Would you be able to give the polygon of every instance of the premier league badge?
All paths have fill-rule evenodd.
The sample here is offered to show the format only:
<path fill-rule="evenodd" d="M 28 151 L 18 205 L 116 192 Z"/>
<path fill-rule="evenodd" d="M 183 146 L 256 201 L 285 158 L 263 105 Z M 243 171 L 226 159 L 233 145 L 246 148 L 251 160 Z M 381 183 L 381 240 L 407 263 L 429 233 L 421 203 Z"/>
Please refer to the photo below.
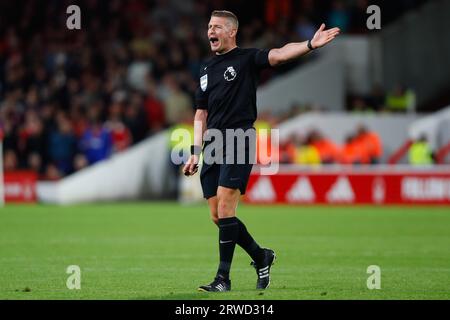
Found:
<path fill-rule="evenodd" d="M 237 74 L 237 73 L 233 67 L 234 66 L 229 66 L 224 73 L 224 77 L 226 81 L 230 81 L 234 80 Z"/>

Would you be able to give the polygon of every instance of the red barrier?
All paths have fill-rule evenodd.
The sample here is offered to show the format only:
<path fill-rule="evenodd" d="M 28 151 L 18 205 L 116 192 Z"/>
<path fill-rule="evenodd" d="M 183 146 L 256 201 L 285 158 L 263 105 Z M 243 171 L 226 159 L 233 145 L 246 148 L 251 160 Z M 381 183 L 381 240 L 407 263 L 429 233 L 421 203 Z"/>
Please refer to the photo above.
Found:
<path fill-rule="evenodd" d="M 4 186 L 5 202 L 35 203 L 37 199 L 36 188 L 37 176 L 35 172 L 21 171 L 17 171 L 13 172 L 4 172 Z"/>
<path fill-rule="evenodd" d="M 436 153 L 436 163 L 440 164 L 444 164 L 445 163 L 445 159 L 450 152 L 450 140 L 448 143 L 439 149 Z"/>
<path fill-rule="evenodd" d="M 413 143 L 413 141 L 411 140 L 407 140 L 402 146 L 389 157 L 388 162 L 389 164 L 394 165 L 392 164 L 397 164 L 401 159 L 409 150 L 409 149 Z"/>
<path fill-rule="evenodd" d="M 418 170 L 413 168 L 390 169 L 386 168 L 380 169 L 354 169 L 348 168 L 336 169 L 301 170 L 290 166 L 288 170 L 281 169 L 278 174 L 267 176 L 252 173 L 244 200 L 250 203 L 276 203 L 299 204 L 441 204 L 450 205 L 450 170 L 447 166 L 440 169 L 422 169 Z"/>

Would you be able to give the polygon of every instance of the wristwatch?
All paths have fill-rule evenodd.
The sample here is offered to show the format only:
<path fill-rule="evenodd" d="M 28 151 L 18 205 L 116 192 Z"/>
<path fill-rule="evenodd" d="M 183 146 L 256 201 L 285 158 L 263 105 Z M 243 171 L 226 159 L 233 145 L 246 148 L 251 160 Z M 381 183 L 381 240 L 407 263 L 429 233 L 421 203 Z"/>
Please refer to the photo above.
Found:
<path fill-rule="evenodd" d="M 308 40 L 307 45 L 310 50 L 315 50 L 315 49 L 312 45 L 311 40 L 312 39 Z"/>
<path fill-rule="evenodd" d="M 191 145 L 190 149 L 191 155 L 200 155 L 202 151 L 202 147 L 200 146 L 195 145 Z"/>

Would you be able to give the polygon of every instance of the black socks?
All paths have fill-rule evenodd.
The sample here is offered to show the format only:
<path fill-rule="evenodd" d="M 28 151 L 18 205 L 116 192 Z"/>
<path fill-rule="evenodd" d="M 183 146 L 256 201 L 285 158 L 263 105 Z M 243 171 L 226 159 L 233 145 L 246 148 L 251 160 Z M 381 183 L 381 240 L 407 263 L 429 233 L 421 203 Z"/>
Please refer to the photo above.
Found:
<path fill-rule="evenodd" d="M 239 233 L 237 243 L 240 246 L 245 250 L 254 261 L 257 264 L 261 263 L 264 259 L 265 255 L 264 250 L 257 244 L 253 238 L 249 233 L 245 225 L 237 218 L 236 219 L 239 225 Z"/>
<path fill-rule="evenodd" d="M 236 217 L 229 217 L 229 218 L 218 219 L 219 233 L 219 244 L 220 262 L 219 267 L 217 272 L 217 276 L 225 279 L 229 279 L 229 274 L 233 257 L 235 247 L 238 237 L 239 229 L 239 225 Z"/>
<path fill-rule="evenodd" d="M 225 279 L 229 279 L 229 273 L 236 243 L 244 249 L 257 264 L 263 261 L 264 257 L 264 251 L 254 240 L 243 223 L 236 217 L 229 217 L 229 218 L 218 219 L 219 235 L 219 242 L 220 262 L 217 274 L 217 276 Z"/>

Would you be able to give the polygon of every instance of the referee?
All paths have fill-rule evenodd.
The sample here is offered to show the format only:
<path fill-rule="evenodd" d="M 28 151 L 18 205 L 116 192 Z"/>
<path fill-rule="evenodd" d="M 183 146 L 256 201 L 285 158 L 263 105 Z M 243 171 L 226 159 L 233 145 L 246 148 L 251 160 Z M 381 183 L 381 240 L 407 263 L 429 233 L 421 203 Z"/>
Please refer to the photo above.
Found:
<path fill-rule="evenodd" d="M 197 171 L 200 153 L 205 150 L 210 141 L 204 141 L 204 134 L 213 129 L 222 132 L 225 141 L 225 129 L 238 129 L 254 133 L 253 125 L 257 117 L 256 102 L 256 92 L 259 73 L 264 68 L 276 66 L 297 58 L 332 41 L 340 33 L 338 27 L 326 30 L 323 23 L 310 41 L 290 43 L 280 48 L 265 50 L 240 48 L 236 44 L 236 36 L 238 29 L 238 18 L 230 11 L 213 11 L 208 26 L 208 37 L 211 49 L 216 55 L 201 66 L 200 73 L 200 85 L 196 92 L 196 110 L 194 122 L 194 144 L 191 148 L 191 155 L 183 169 L 185 176 L 194 175 Z M 276 256 L 273 250 L 260 247 L 251 236 L 243 222 L 236 217 L 236 210 L 240 196 L 244 194 L 253 163 L 250 142 L 244 141 L 245 162 L 228 161 L 231 157 L 237 158 L 234 146 L 229 149 L 230 143 L 235 144 L 234 139 L 224 143 L 221 150 L 214 150 L 226 161 L 217 161 L 212 164 L 204 154 L 200 178 L 204 196 L 207 200 L 213 222 L 219 227 L 219 252 L 220 260 L 216 277 L 210 284 L 198 287 L 199 291 L 218 292 L 231 290 L 230 269 L 236 243 L 251 256 L 258 277 L 256 289 L 266 289 L 270 283 L 270 269 Z M 232 148 L 234 154 L 227 154 Z"/>

